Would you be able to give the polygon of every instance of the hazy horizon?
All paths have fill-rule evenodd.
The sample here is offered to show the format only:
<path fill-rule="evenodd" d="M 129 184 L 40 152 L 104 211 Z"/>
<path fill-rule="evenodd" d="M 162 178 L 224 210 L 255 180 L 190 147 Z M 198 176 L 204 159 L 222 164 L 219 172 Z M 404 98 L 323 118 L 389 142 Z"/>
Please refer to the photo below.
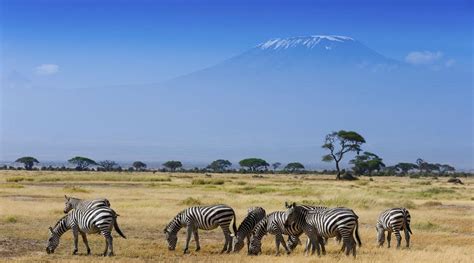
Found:
<path fill-rule="evenodd" d="M 321 161 L 324 135 L 335 130 L 355 130 L 368 140 L 362 149 L 379 154 L 388 165 L 422 158 L 429 162 L 450 164 L 461 170 L 474 170 L 472 47 L 473 43 L 472 22 L 473 5 L 468 1 L 399 1 L 395 3 L 374 1 L 272 1 L 194 1 L 186 3 L 171 1 L 103 1 L 99 3 L 84 1 L 5 1 L 1 3 L 1 29 L 0 150 L 0 160 L 13 161 L 20 156 L 34 156 L 40 160 L 63 160 L 78 155 L 100 160 L 130 161 L 135 160 L 179 160 L 191 163 L 206 163 L 216 159 L 238 160 L 248 157 L 259 157 L 270 161 L 289 162 L 296 161 L 316 167 L 332 167 Z M 346 165 L 353 155 L 343 158 Z"/>

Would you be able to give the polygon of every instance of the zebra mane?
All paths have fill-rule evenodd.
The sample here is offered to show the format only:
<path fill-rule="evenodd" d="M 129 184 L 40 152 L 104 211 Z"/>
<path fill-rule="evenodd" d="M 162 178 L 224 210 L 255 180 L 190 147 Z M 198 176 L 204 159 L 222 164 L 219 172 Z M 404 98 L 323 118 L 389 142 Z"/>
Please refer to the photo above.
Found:
<path fill-rule="evenodd" d="M 65 215 L 58 220 L 54 226 L 53 229 L 55 229 L 60 223 L 61 222 L 67 217 L 68 217 L 68 214 Z"/>

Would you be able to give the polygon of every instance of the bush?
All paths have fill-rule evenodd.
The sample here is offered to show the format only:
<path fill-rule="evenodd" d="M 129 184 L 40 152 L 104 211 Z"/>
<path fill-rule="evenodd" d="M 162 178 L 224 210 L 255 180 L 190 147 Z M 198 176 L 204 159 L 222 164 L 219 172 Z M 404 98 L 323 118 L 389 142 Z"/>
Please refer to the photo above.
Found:
<path fill-rule="evenodd" d="M 226 182 L 224 180 L 220 179 L 209 180 L 201 179 L 193 179 L 192 181 L 192 185 L 222 185 Z"/>
<path fill-rule="evenodd" d="M 194 206 L 201 205 L 202 203 L 199 199 L 191 197 L 189 197 L 180 202 L 180 204 L 190 206 Z"/>

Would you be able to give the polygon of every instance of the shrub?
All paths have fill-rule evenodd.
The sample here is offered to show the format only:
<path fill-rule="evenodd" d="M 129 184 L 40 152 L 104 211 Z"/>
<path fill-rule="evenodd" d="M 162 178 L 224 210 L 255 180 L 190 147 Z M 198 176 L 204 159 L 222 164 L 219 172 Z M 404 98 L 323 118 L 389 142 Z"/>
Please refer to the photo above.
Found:
<path fill-rule="evenodd" d="M 222 185 L 226 182 L 224 180 L 220 179 L 209 180 L 201 179 L 193 179 L 192 181 L 192 185 Z"/>
<path fill-rule="evenodd" d="M 180 202 L 180 204 L 184 205 L 191 206 L 201 205 L 202 203 L 199 199 L 191 197 L 189 197 L 185 199 Z"/>

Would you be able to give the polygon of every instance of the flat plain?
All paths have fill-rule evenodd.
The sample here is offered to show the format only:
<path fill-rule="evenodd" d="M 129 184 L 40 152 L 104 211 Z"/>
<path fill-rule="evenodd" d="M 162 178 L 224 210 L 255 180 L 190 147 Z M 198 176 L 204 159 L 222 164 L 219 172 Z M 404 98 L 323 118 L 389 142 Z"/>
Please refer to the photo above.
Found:
<path fill-rule="evenodd" d="M 463 177 L 464 185 L 454 185 L 446 182 L 448 178 L 371 177 L 362 177 L 356 181 L 335 181 L 334 176 L 313 174 L 299 175 L 265 175 L 256 178 L 249 174 L 213 174 L 209 177 L 202 174 L 183 173 L 73 172 L 19 171 L 0 171 L 0 261 L 43 261 L 94 262 L 98 261 L 121 262 L 163 261 L 172 262 L 249 262 L 253 261 L 272 262 L 474 262 L 474 179 Z M 328 254 L 324 256 L 305 256 L 301 245 L 290 255 L 275 256 L 274 236 L 267 235 L 264 239 L 262 256 L 249 256 L 243 251 L 237 254 L 218 254 L 224 244 L 221 230 L 200 231 L 201 251 L 194 252 L 195 243 L 191 241 L 191 253 L 183 256 L 184 228 L 179 235 L 177 250 L 168 252 L 163 232 L 164 226 L 180 211 L 188 206 L 224 203 L 235 209 L 238 225 L 246 214 L 247 207 L 262 206 L 269 212 L 283 210 L 285 201 L 334 207 L 341 206 L 352 208 L 359 215 L 360 233 L 363 245 L 357 252 L 357 258 L 347 257 L 339 252 L 340 245 L 331 240 L 327 246 Z M 103 236 L 91 235 L 89 239 L 93 254 L 87 257 L 81 239 L 79 243 L 79 255 L 72 256 L 72 232 L 65 233 L 55 253 L 48 255 L 45 250 L 49 226 L 53 226 L 63 215 L 64 195 L 85 198 L 105 197 L 109 199 L 114 210 L 120 215 L 118 222 L 127 239 L 122 239 L 115 232 L 114 239 L 115 258 L 105 258 L 100 256 L 105 244 Z M 376 242 L 375 223 L 380 212 L 387 208 L 403 206 L 409 209 L 412 217 L 412 245 L 410 249 L 378 248 Z"/>

